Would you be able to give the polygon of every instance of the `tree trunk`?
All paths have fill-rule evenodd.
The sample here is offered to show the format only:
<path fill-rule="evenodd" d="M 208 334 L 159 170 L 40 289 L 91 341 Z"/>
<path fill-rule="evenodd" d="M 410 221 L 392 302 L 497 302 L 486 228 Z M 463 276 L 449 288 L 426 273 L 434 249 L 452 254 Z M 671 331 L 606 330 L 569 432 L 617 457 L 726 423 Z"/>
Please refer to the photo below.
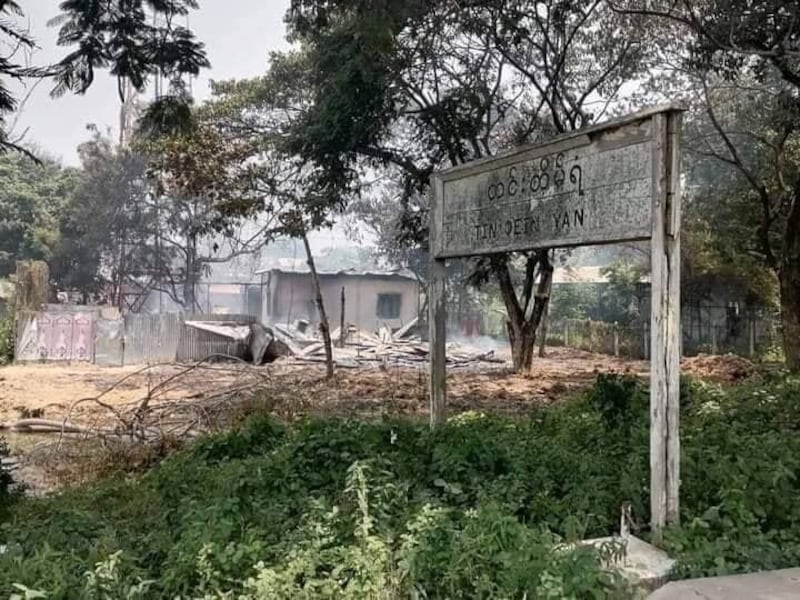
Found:
<path fill-rule="evenodd" d="M 539 345 L 538 354 L 540 358 L 546 358 L 546 346 L 548 333 L 549 319 L 549 299 L 545 306 L 539 330 Z"/>
<path fill-rule="evenodd" d="M 784 235 L 784 246 L 783 259 L 778 274 L 780 286 L 780 300 L 784 350 L 787 366 L 791 372 L 800 372 L 800 180 L 795 185 L 795 196 L 792 201 Z"/>
<path fill-rule="evenodd" d="M 187 239 L 186 258 L 186 269 L 183 293 L 183 301 L 184 309 L 191 314 L 196 313 L 197 303 L 196 299 L 197 271 L 197 242 L 196 235 L 190 234 Z"/>
<path fill-rule="evenodd" d="M 536 329 L 530 322 L 523 323 L 517 331 L 510 320 L 507 323 L 509 339 L 512 352 L 512 359 L 513 367 L 516 372 L 524 372 L 531 370 L 535 351 Z"/>
<path fill-rule="evenodd" d="M 302 236 L 307 258 L 307 263 L 311 272 L 312 278 L 320 320 L 320 329 L 322 336 L 325 353 L 326 367 L 326 375 L 328 379 L 334 378 L 334 368 L 332 344 L 328 319 L 325 310 L 320 283 L 309 242 L 305 231 Z"/>
<path fill-rule="evenodd" d="M 538 327 L 539 333 L 539 347 L 538 354 L 540 358 L 544 358 L 546 354 L 546 348 L 549 320 L 549 305 L 552 292 L 552 275 L 553 273 L 552 260 L 548 260 L 543 266 L 542 289 L 543 293 L 542 301 L 543 305 L 541 321 Z"/>
<path fill-rule="evenodd" d="M 341 291 L 341 301 L 340 324 L 340 333 L 338 342 L 340 347 L 344 347 L 346 343 L 347 333 L 346 320 L 345 315 L 346 299 L 346 295 L 345 288 L 346 287 L 342 286 Z"/>
<path fill-rule="evenodd" d="M 498 262 L 493 265 L 508 316 L 507 326 L 514 370 L 518 372 L 525 372 L 531 369 L 536 347 L 536 333 L 549 302 L 553 269 L 548 256 L 548 250 L 539 250 L 528 258 L 525 280 L 522 291 L 524 302 L 521 303 L 513 284 L 507 262 Z M 537 265 L 540 276 L 539 284 L 536 286 L 534 276 Z"/>
<path fill-rule="evenodd" d="M 780 290 L 781 319 L 783 334 L 783 345 L 788 369 L 794 372 L 800 372 L 800 265 L 796 264 L 790 267 L 786 265 L 780 275 Z"/>

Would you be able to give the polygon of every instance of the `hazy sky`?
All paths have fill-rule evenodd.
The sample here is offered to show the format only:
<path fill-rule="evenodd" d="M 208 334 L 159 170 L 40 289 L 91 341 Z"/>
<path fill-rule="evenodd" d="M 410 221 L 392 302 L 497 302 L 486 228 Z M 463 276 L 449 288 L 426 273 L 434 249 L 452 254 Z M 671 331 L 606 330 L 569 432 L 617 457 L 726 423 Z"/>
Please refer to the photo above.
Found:
<path fill-rule="evenodd" d="M 200 9 L 190 16 L 189 26 L 206 46 L 212 68 L 203 72 L 193 84 L 194 96 L 198 101 L 208 96 L 208 81 L 254 76 L 265 72 L 267 55 L 270 51 L 285 48 L 283 16 L 291 0 L 200 0 Z M 70 95 L 55 99 L 49 96 L 51 87 L 46 80 L 38 84 L 26 104 L 15 130 L 16 134 L 28 128 L 26 140 L 34 143 L 43 150 L 69 164 L 77 164 L 76 146 L 88 138 L 87 124 L 92 123 L 104 128 L 108 125 L 115 129 L 120 114 L 115 80 L 102 71 L 84 96 Z M 32 63 L 39 65 L 55 62 L 68 51 L 56 45 L 57 30 L 46 26 L 47 21 L 58 14 L 59 0 L 23 0 L 20 4 L 25 11 L 32 33 L 41 49 L 32 56 Z M 17 97 L 25 95 L 23 89 Z"/>

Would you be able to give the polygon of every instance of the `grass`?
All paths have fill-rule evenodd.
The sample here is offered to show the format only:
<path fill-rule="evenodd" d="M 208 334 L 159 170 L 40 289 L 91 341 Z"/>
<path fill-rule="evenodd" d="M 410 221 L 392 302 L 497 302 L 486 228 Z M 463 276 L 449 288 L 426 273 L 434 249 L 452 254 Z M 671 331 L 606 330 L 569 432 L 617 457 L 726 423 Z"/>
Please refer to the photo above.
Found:
<path fill-rule="evenodd" d="M 550 549 L 560 541 L 613 533 L 622 503 L 629 501 L 646 537 L 648 519 L 648 463 L 647 390 L 634 379 L 601 376 L 594 388 L 566 406 L 538 409 L 522 420 L 466 413 L 433 434 L 424 425 L 402 421 L 308 420 L 287 424 L 263 416 L 228 434 L 205 439 L 171 456 L 142 476 L 112 479 L 50 497 L 13 503 L 0 530 L 0 543 L 9 547 L 0 557 L 0 597 L 42 591 L 50 598 L 408 598 L 579 598 L 626 597 L 625 584 L 600 570 L 600 556 L 592 552 L 555 553 Z M 667 532 L 667 549 L 679 559 L 678 577 L 712 575 L 797 565 L 800 557 L 800 380 L 779 376 L 727 390 L 688 381 L 682 387 L 682 527 Z"/>

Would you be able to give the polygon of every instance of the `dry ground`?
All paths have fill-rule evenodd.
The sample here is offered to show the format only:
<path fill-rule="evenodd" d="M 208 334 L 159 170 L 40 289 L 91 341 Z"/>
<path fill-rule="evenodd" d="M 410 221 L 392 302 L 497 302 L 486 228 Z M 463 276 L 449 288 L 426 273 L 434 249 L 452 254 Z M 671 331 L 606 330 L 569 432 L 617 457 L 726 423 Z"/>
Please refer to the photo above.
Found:
<path fill-rule="evenodd" d="M 281 362 L 262 367 L 235 364 L 155 365 L 140 367 L 103 368 L 87 364 L 16 365 L 0 368 L 0 433 L 8 438 L 21 463 L 19 475 L 36 493 L 94 478 L 105 468 L 121 464 L 134 468 L 145 466 L 187 436 L 226 427 L 255 410 L 267 410 L 286 417 L 305 414 L 373 416 L 392 415 L 424 419 L 427 414 L 427 367 L 422 363 L 418 369 L 393 367 L 381 368 L 338 369 L 334 382 L 325 380 L 322 366 Z M 532 373 L 518 375 L 501 366 L 484 363 L 475 367 L 448 370 L 448 401 L 451 412 L 474 410 L 508 414 L 526 413 L 532 406 L 559 402 L 592 385 L 598 373 L 625 372 L 646 378 L 648 362 L 626 360 L 572 349 L 551 348 L 546 359 L 536 359 Z M 62 436 L 58 433 L 11 433 L 4 426 L 32 417 L 84 426 L 94 430 L 140 431 L 149 441 L 145 454 L 138 454 L 139 443 L 131 444 L 130 434 Z M 752 364 L 741 358 L 703 356 L 684 360 L 683 370 L 706 379 L 733 382 L 753 374 Z M 137 422 L 141 411 L 147 415 Z"/>
<path fill-rule="evenodd" d="M 101 395 L 103 402 L 117 408 L 137 403 L 155 389 L 163 399 L 190 399 L 241 384 L 263 382 L 265 397 L 272 398 L 278 411 L 320 412 L 337 414 L 353 412 L 414 414 L 424 413 L 427 407 L 427 370 L 424 365 L 417 369 L 405 368 L 339 369 L 334 383 L 324 381 L 322 367 L 282 362 L 259 368 L 234 365 L 210 365 L 176 378 L 164 385 L 165 381 L 182 373 L 186 366 L 179 365 L 153 366 L 145 370 L 140 367 L 103 368 L 84 363 L 16 365 L 0 368 L 0 424 L 13 421 L 34 411 L 49 419 L 62 419 L 68 415 L 73 422 L 95 421 L 110 416 L 107 409 L 92 402 L 75 402 Z M 507 369 L 490 366 L 468 369 L 451 369 L 448 374 L 449 400 L 456 410 L 476 409 L 521 412 L 532 404 L 556 401 L 590 385 L 599 372 L 631 372 L 642 375 L 647 373 L 647 363 L 620 359 L 573 350 L 553 348 L 545 359 L 537 359 L 532 373 L 524 375 L 510 374 Z"/>
<path fill-rule="evenodd" d="M 417 368 L 385 368 L 338 369 L 335 382 L 324 381 L 322 366 L 281 362 L 259 368 L 232 364 L 210 364 L 186 373 L 186 365 L 153 365 L 149 367 L 104 368 L 84 363 L 14 365 L 0 368 L 0 424 L 11 422 L 34 411 L 49 419 L 69 418 L 75 422 L 107 422 L 113 416 L 108 409 L 93 402 L 80 401 L 100 396 L 103 402 L 113 407 L 135 406 L 150 394 L 164 401 L 190 400 L 239 388 L 263 388 L 264 398 L 280 412 L 403 414 L 423 414 L 427 409 L 427 370 L 424 364 Z M 572 349 L 550 348 L 546 359 L 536 358 L 532 373 L 520 375 L 490 364 L 470 368 L 450 369 L 448 373 L 449 401 L 454 410 L 488 410 L 510 413 L 525 412 L 530 405 L 555 402 L 591 385 L 598 373 L 627 372 L 645 377 L 649 368 L 648 362 L 626 360 Z M 753 365 L 745 359 L 731 356 L 700 356 L 683 360 L 682 371 L 715 382 L 734 382 L 752 375 Z"/>

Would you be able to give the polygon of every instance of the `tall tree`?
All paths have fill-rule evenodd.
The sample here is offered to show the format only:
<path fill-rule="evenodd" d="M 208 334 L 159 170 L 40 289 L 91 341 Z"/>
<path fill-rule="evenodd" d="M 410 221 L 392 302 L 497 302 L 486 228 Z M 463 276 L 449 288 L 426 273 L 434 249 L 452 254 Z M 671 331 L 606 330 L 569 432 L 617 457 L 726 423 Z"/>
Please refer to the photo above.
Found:
<path fill-rule="evenodd" d="M 92 0 L 63 0 L 60 5 L 61 13 L 50 22 L 59 27 L 58 44 L 72 49 L 59 62 L 42 72 L 55 78 L 54 95 L 58 96 L 68 92 L 85 93 L 93 83 L 97 69 L 107 69 L 116 78 L 119 101 L 124 104 L 132 91 L 143 92 L 149 80 L 159 78 L 167 82 L 166 91 L 149 106 L 143 118 L 146 127 L 160 131 L 182 130 L 191 126 L 191 115 L 184 77 L 197 75 L 201 69 L 210 66 L 203 45 L 181 21 L 193 10 L 198 8 L 197 0 L 114 0 L 107 2 Z"/>
<path fill-rule="evenodd" d="M 49 260 L 59 247 L 59 217 L 75 186 L 76 178 L 73 170 L 64 168 L 54 161 L 45 158 L 39 165 L 20 155 L 11 154 L 0 157 L 0 244 L 0 278 L 14 272 L 16 261 L 26 259 Z"/>
<path fill-rule="evenodd" d="M 196 297 L 197 285 L 213 264 L 225 263 L 236 257 L 253 251 L 262 246 L 267 232 L 271 229 L 271 217 L 265 215 L 263 195 L 256 184 L 260 166 L 248 163 L 255 151 L 247 139 L 227 140 L 213 127 L 200 123 L 189 131 L 145 142 L 142 147 L 148 154 L 148 171 L 152 185 L 151 190 L 144 203 L 152 211 L 157 213 L 157 231 L 152 232 L 152 238 L 161 250 L 158 264 L 152 265 L 151 274 L 158 279 L 156 288 L 166 292 L 188 312 L 200 309 Z M 259 216 L 263 221 L 256 231 L 248 231 L 243 238 L 239 226 L 243 219 Z"/>
<path fill-rule="evenodd" d="M 60 243 L 51 260 L 51 273 L 60 287 L 88 294 L 104 294 L 114 305 L 123 306 L 125 290 L 137 285 L 135 275 L 145 269 L 153 258 L 153 231 L 157 226 L 155 213 L 145 204 L 148 196 L 147 163 L 143 157 L 129 149 L 116 146 L 109 137 L 94 128 L 92 138 L 78 147 L 81 164 L 77 187 L 64 206 L 60 216 Z"/>
<path fill-rule="evenodd" d="M 800 156 L 797 151 L 800 126 L 800 6 L 796 3 L 773 0 L 684 0 L 649 3 L 644 7 L 637 3 L 615 0 L 614 9 L 629 14 L 645 15 L 668 28 L 674 40 L 686 41 L 680 48 L 679 66 L 693 92 L 697 117 L 696 156 L 714 159 L 739 186 L 730 193 L 728 206 L 738 203 L 738 214 L 747 214 L 748 234 L 745 238 L 764 264 L 776 274 L 779 286 L 784 348 L 788 366 L 793 370 L 800 370 Z"/>
<path fill-rule="evenodd" d="M 0 43 L 8 53 L 0 57 L 0 151 L 17 150 L 27 154 L 26 150 L 13 141 L 8 139 L 7 122 L 7 115 L 15 110 L 19 104 L 8 88 L 6 78 L 20 81 L 34 73 L 25 66 L 17 63 L 17 55 L 21 52 L 29 51 L 34 48 L 35 43 L 28 31 L 14 21 L 22 17 L 23 13 L 17 2 L 13 0 L 0 0 Z"/>
<path fill-rule="evenodd" d="M 16 0 L 0 0 L 0 43 L 10 49 L 9 54 L 0 57 L 0 151 L 11 150 L 27 151 L 8 139 L 6 115 L 16 109 L 17 101 L 7 87 L 6 78 L 21 80 L 29 77 L 55 79 L 54 96 L 68 92 L 85 93 L 92 84 L 98 69 L 107 69 L 117 79 L 120 102 L 128 100 L 127 90 L 143 91 L 150 80 L 157 77 L 168 82 L 167 91 L 148 107 L 145 122 L 148 128 L 160 131 L 187 127 L 190 123 L 190 100 L 183 81 L 184 76 L 198 74 L 201 69 L 209 66 L 203 44 L 197 41 L 193 33 L 178 22 L 198 6 L 196 0 L 63 0 L 59 6 L 61 12 L 50 23 L 59 27 L 58 44 L 72 49 L 57 64 L 35 68 L 18 64 L 16 56 L 19 52 L 33 49 L 37 43 L 21 23 L 25 14 Z"/>
<path fill-rule="evenodd" d="M 612 12 L 602 0 L 549 0 L 545 2 L 486 0 L 424 2 L 415 0 L 387 3 L 376 0 L 296 0 L 287 17 L 292 35 L 306 48 L 312 106 L 294 134 L 296 153 L 322 167 L 320 184 L 333 193 L 358 189 L 360 165 L 389 169 L 404 182 L 398 204 L 404 207 L 415 194 L 425 194 L 432 170 L 495 154 L 500 149 L 586 126 L 617 104 L 623 84 L 644 68 L 642 36 L 599 36 L 597 31 L 617 31 L 631 18 Z M 546 249 L 517 256 L 500 255 L 473 262 L 475 284 L 497 280 L 506 306 L 514 363 L 518 369 L 530 368 L 537 329 L 548 302 L 548 282 L 552 269 Z M 407 238 L 427 246 L 426 216 L 422 211 L 405 220 L 416 232 Z"/>
<path fill-rule="evenodd" d="M 202 113 L 227 139 L 248 143 L 252 152 L 250 162 L 256 175 L 250 180 L 253 187 L 265 200 L 261 210 L 269 228 L 264 232 L 266 240 L 289 237 L 302 240 L 314 287 L 326 357 L 327 376 L 333 377 L 334 367 L 330 329 L 308 237 L 309 232 L 331 226 L 352 199 L 351 193 L 337 193 L 338 187 L 332 184 L 326 171 L 299 153 L 297 136 L 309 119 L 309 111 L 313 105 L 308 94 L 312 73 L 308 67 L 308 56 L 303 50 L 282 55 L 273 55 L 269 72 L 263 78 L 237 82 L 228 82 L 215 85 L 215 101 L 203 107 Z"/>
<path fill-rule="evenodd" d="M 127 311 L 138 311 L 151 292 L 161 292 L 187 311 L 197 311 L 196 286 L 215 264 L 221 264 L 259 248 L 263 242 L 263 231 L 243 230 L 238 223 L 258 210 L 261 196 L 249 192 L 248 168 L 240 163 L 250 155 L 241 145 L 224 142 L 211 129 L 201 126 L 185 134 L 140 143 L 133 147 L 117 145 L 107 136 L 95 131 L 92 139 L 80 147 L 81 168 L 77 188 L 60 211 L 60 240 L 51 260 L 53 274 L 59 285 L 85 294 L 102 293 L 112 303 Z"/>

